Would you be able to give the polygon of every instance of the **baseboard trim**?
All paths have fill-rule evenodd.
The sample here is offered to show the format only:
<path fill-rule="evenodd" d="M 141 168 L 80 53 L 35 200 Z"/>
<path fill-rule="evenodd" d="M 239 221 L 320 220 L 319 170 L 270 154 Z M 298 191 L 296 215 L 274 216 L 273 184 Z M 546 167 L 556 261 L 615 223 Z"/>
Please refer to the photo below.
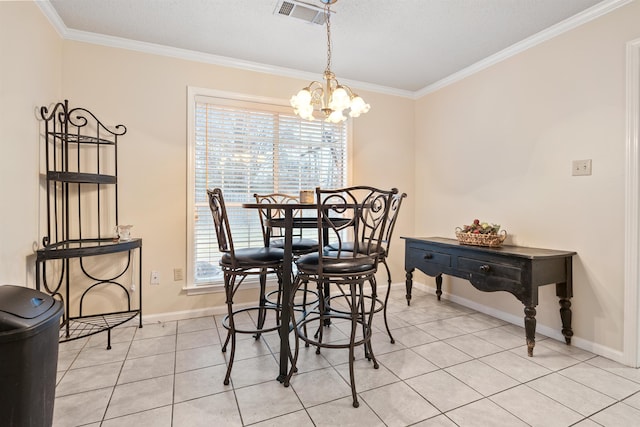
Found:
<path fill-rule="evenodd" d="M 483 305 L 471 300 L 447 293 L 443 291 L 442 298 L 510 323 L 519 326 L 523 326 L 523 317 L 516 316 L 510 313 L 505 312 Z M 626 365 L 623 352 L 593 342 L 574 335 L 571 341 L 571 345 L 581 349 L 617 362 Z M 564 337 L 560 331 L 554 328 L 538 323 L 536 327 L 536 333 L 540 334 L 559 341 L 564 342 Z M 414 281 L 413 288 L 420 289 L 431 294 L 435 294 L 436 288 Z"/>
<path fill-rule="evenodd" d="M 199 317 L 223 315 L 226 314 L 226 307 L 222 306 L 204 308 L 152 314 L 147 315 L 143 314 L 143 324 L 150 324 L 189 319 Z M 443 291 L 442 298 L 518 326 L 523 326 L 523 317 L 521 317 L 483 305 L 471 300 L 454 295 Z M 609 359 L 622 364 L 626 364 L 624 358 L 623 352 L 601 345 L 574 335 L 572 338 L 572 345 L 581 349 Z M 547 337 L 563 342 L 564 338 L 560 331 L 545 325 L 537 323 L 536 332 Z M 435 295 L 435 288 L 419 282 L 413 281 L 413 288 Z M 404 287 L 405 283 L 394 283 L 391 287 Z"/>
<path fill-rule="evenodd" d="M 222 315 L 226 314 L 226 307 L 222 306 L 218 306 L 214 307 L 210 307 L 206 308 L 185 310 L 152 314 L 143 314 L 143 325 L 148 324 L 169 322 L 172 321 L 185 320 L 200 317 Z"/>

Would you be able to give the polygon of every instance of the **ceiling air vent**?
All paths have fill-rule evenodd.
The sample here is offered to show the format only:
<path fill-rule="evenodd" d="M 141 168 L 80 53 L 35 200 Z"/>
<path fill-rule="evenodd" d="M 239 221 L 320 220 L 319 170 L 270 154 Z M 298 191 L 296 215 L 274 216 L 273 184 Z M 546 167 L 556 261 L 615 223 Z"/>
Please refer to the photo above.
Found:
<path fill-rule="evenodd" d="M 313 5 L 292 0 L 279 0 L 275 9 L 274 14 L 296 18 L 311 23 L 320 25 L 324 25 L 325 21 L 325 16 L 324 9 Z"/>

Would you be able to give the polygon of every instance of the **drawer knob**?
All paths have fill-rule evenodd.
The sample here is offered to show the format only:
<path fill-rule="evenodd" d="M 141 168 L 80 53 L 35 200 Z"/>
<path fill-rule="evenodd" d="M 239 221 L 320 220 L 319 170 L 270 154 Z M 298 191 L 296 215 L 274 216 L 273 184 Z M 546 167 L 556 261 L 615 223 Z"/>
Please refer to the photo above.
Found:
<path fill-rule="evenodd" d="M 481 265 L 480 267 L 480 271 L 485 272 L 483 273 L 487 273 L 489 272 L 491 268 L 490 266 L 485 264 L 486 265 Z"/>
<path fill-rule="evenodd" d="M 432 259 L 433 257 L 433 255 L 429 253 L 429 254 L 424 255 L 424 259 Z"/>

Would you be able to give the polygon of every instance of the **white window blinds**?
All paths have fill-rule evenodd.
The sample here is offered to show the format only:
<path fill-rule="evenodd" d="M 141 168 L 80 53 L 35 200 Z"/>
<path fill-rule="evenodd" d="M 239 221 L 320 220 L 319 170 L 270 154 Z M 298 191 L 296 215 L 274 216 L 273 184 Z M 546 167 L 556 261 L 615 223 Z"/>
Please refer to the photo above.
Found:
<path fill-rule="evenodd" d="M 222 275 L 218 264 L 220 256 L 207 199 L 206 189 L 220 187 L 223 191 L 234 242 L 236 248 L 263 245 L 258 210 L 241 208 L 242 203 L 253 202 L 255 193 L 262 194 L 277 192 L 298 195 L 300 190 L 314 189 L 317 185 L 328 189 L 346 186 L 347 168 L 347 125 L 302 120 L 293 114 L 290 108 L 277 105 L 201 96 L 196 96 L 189 102 L 194 102 L 193 114 L 192 159 L 193 168 L 192 179 L 195 215 L 193 226 L 193 249 L 190 261 L 193 267 L 193 280 L 195 285 L 221 283 Z"/>

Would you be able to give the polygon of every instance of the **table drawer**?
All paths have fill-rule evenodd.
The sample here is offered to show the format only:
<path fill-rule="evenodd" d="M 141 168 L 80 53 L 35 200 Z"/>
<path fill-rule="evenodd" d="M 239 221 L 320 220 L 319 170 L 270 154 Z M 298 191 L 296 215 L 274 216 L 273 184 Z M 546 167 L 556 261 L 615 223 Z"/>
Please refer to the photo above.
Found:
<path fill-rule="evenodd" d="M 447 267 L 451 267 L 451 255 L 427 249 L 421 248 L 415 248 L 412 252 L 412 257 L 414 257 L 415 261 L 425 265 L 431 264 L 441 266 Z"/>
<path fill-rule="evenodd" d="M 498 277 L 520 282 L 522 270 L 517 267 L 491 262 L 487 262 L 482 260 L 459 257 L 458 260 L 458 269 L 475 274 L 483 274 L 489 276 Z"/>

